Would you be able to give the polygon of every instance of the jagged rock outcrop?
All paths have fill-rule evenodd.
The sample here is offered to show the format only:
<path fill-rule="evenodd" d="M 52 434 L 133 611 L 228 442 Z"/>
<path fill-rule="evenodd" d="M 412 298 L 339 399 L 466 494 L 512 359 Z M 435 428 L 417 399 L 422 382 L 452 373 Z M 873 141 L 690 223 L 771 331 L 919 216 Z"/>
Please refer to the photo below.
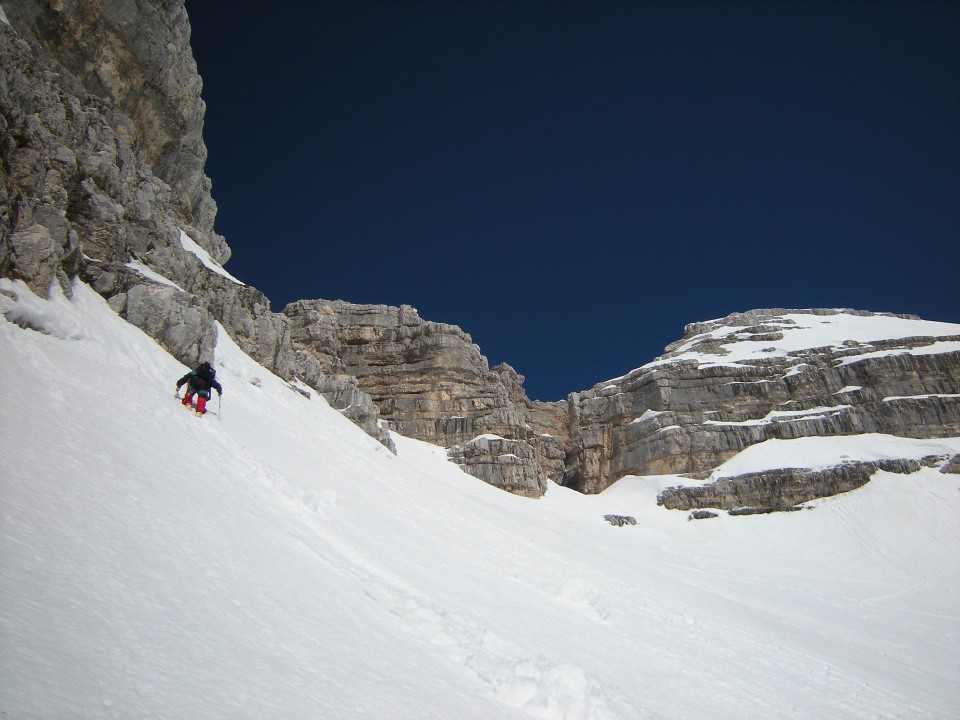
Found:
<path fill-rule="evenodd" d="M 954 456 L 940 468 L 941 473 L 948 474 L 960 474 L 960 454 Z"/>
<path fill-rule="evenodd" d="M 546 491 L 546 477 L 539 463 L 534 445 L 527 440 L 515 439 L 508 439 L 495 435 L 480 435 L 471 440 L 456 444 L 449 449 L 448 454 L 451 460 L 462 466 L 466 471 L 490 484 L 513 493 L 529 497 L 541 497 Z"/>
<path fill-rule="evenodd" d="M 917 438 L 960 436 L 960 326 L 943 323 L 928 323 L 911 316 L 896 316 L 845 310 L 758 310 L 712 322 L 689 325 L 684 338 L 668 347 L 662 357 L 621 377 L 570 397 L 573 449 L 566 482 L 585 492 L 598 492 L 626 474 L 689 473 L 713 469 L 748 446 L 770 439 L 878 433 Z"/>
<path fill-rule="evenodd" d="M 822 497 L 826 497 L 850 491 L 865 485 L 877 471 L 905 474 L 916 472 L 922 467 L 935 467 L 945 462 L 945 457 L 931 456 L 919 460 L 909 459 L 898 460 L 846 462 L 825 469 L 777 469 L 722 478 L 704 486 L 667 488 L 658 495 L 657 503 L 670 509 L 685 510 L 715 508 L 733 511 L 749 507 L 753 512 L 794 510 L 801 504 Z"/>
<path fill-rule="evenodd" d="M 463 465 L 466 470 L 492 484 L 520 494 L 538 496 L 544 493 L 547 478 L 561 480 L 566 441 L 565 405 L 531 402 L 522 391 L 522 378 L 506 364 L 492 368 L 468 334 L 457 326 L 423 320 L 410 306 L 358 305 L 341 301 L 305 300 L 288 305 L 283 312 L 290 320 L 293 342 L 314 356 L 329 374 L 343 373 L 355 378 L 360 387 L 374 399 L 384 420 L 399 433 L 449 448 L 451 458 Z"/>
<path fill-rule="evenodd" d="M 528 433 L 524 416 L 511 402 L 498 374 L 489 368 L 487 362 L 469 336 L 456 326 L 425 321 L 410 306 L 357 305 L 343 302 L 300 301 L 286 307 L 283 312 L 291 321 L 291 330 L 294 341 L 313 352 L 332 372 L 344 371 L 352 375 L 381 408 L 381 417 L 400 433 L 448 447 L 486 433 L 495 433 L 511 439 L 525 439 Z"/>
<path fill-rule="evenodd" d="M 0 273 L 23 280 L 42 296 L 54 276 L 69 293 L 68 278 L 79 274 L 109 298 L 146 280 L 126 265 L 133 257 L 148 265 L 166 265 L 159 272 L 190 294 L 198 263 L 179 243 L 182 227 L 217 261 L 229 258 L 229 247 L 213 231 L 214 204 L 203 168 L 206 152 L 201 137 L 203 114 L 199 77 L 189 49 L 189 28 L 182 2 L 96 1 L 81 3 L 45 3 L 28 0 L 5 0 L 4 9 L 12 25 L 0 25 L 0 55 L 3 61 L 0 107 L 4 139 L 0 152 L 4 172 L 0 210 Z"/>
<path fill-rule="evenodd" d="M 545 402 L 528 399 L 523 387 L 524 376 L 520 375 L 508 364 L 502 363 L 493 368 L 506 389 L 509 400 L 526 418 L 527 426 L 533 432 L 532 443 L 537 453 L 537 458 L 546 479 L 559 484 L 563 483 L 567 453 L 570 449 L 570 432 L 567 402 Z"/>
<path fill-rule="evenodd" d="M 68 295 L 74 276 L 90 284 L 125 318 L 145 331 L 188 366 L 212 357 L 219 322 L 243 350 L 284 379 L 301 378 L 381 441 L 389 443 L 388 435 L 378 424 L 376 407 L 351 378 L 325 377 L 311 356 L 300 355 L 290 341 L 286 317 L 272 311 L 264 294 L 230 277 L 218 267 L 231 256 L 225 240 L 213 231 L 216 208 L 204 167 L 202 84 L 189 46 L 190 28 L 182 0 L 90 0 L 80 3 L 3 0 L 8 24 L 0 22 L 0 168 L 0 276 L 21 280 L 42 297 L 55 280 Z"/>

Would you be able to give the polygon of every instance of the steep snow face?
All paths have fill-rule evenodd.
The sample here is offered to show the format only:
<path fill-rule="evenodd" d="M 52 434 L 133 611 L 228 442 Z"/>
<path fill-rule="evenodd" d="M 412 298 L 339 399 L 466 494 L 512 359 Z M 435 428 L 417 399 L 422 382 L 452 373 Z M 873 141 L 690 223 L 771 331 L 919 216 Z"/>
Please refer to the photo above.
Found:
<path fill-rule="evenodd" d="M 881 474 L 861 490 L 814 503 L 815 509 L 794 514 L 695 521 L 655 506 L 656 491 L 676 477 L 627 477 L 597 497 L 553 487 L 539 501 L 508 495 L 464 474 L 437 448 L 398 437 L 396 457 L 316 397 L 307 398 L 247 358 L 221 333 L 215 360 L 225 397 L 202 420 L 186 412 L 174 397 L 174 383 L 186 370 L 81 284 L 71 299 L 39 300 L 22 284 L 0 279 L 0 381 L 4 390 L 0 431 L 0 715 L 19 718 L 311 718 L 631 720 L 635 718 L 942 718 L 959 716 L 960 477 L 926 469 L 909 476 Z M 744 462 L 774 466 L 790 457 L 773 444 Z M 638 526 L 617 528 L 602 521 L 605 513 L 634 515 Z M 882 453 L 889 437 L 864 438 L 856 453 Z"/>

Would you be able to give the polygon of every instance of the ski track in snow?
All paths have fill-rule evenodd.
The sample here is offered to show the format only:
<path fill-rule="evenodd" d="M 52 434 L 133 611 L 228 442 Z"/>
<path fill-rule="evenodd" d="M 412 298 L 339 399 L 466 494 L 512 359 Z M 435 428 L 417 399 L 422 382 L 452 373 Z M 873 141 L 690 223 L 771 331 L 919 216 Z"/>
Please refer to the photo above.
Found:
<path fill-rule="evenodd" d="M 221 332 L 216 364 L 225 392 L 221 417 L 194 418 L 173 400 L 173 383 L 185 370 L 82 285 L 72 299 L 37 300 L 20 284 L 1 281 L 0 311 L 49 335 L 0 320 L 0 376 L 4 385 L 0 587 L 0 715 L 22 718 L 424 718 L 581 720 L 795 718 L 960 718 L 960 663 L 960 479 L 929 468 L 910 476 L 881 473 L 859 491 L 818 501 L 804 513 L 695 521 L 655 506 L 656 491 L 671 478 L 626 478 L 601 495 L 586 497 L 558 487 L 536 501 L 507 495 L 463 474 L 436 448 L 400 437 L 395 457 L 318 399 L 306 400 L 248 358 Z M 614 528 L 601 520 L 606 512 L 637 516 L 638 527 Z"/>

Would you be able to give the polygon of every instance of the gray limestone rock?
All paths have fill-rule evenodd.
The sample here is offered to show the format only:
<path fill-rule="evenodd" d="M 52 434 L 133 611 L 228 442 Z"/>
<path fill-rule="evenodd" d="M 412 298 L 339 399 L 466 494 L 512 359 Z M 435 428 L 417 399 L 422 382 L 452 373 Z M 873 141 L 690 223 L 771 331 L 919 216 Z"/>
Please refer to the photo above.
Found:
<path fill-rule="evenodd" d="M 533 447 L 536 453 L 538 462 L 547 479 L 561 485 L 564 478 L 566 457 L 570 447 L 569 415 L 566 402 L 545 402 L 530 400 L 523 389 L 524 376 L 520 375 L 508 364 L 502 363 L 491 369 L 499 375 L 501 382 L 506 389 L 509 401 L 523 414 L 528 428 L 528 441 Z"/>
<path fill-rule="evenodd" d="M 296 376 L 323 396 L 328 403 L 394 453 L 396 452 L 396 446 L 386 425 L 380 419 L 379 410 L 370 396 L 360 388 L 355 378 L 346 374 L 332 374 L 325 370 L 311 353 L 295 347 L 293 352 Z"/>
<path fill-rule="evenodd" d="M 843 310 L 758 310 L 688 327 L 686 337 L 670 346 L 662 357 L 622 377 L 570 396 L 572 446 L 566 483 L 585 492 L 599 492 L 624 475 L 688 473 L 713 469 L 749 446 L 770 439 L 877 433 L 919 438 L 960 436 L 960 353 L 955 348 L 960 335 L 902 336 L 863 342 L 849 340 L 815 348 L 792 342 L 773 353 L 766 346 L 773 327 L 791 341 L 803 337 L 807 325 L 837 324 L 841 329 L 849 317 L 882 319 L 894 316 Z M 895 316 L 899 320 L 918 320 L 909 316 Z"/>
<path fill-rule="evenodd" d="M 463 467 L 466 472 L 490 484 L 518 495 L 529 497 L 541 497 L 546 490 L 546 479 L 538 463 L 535 450 L 529 442 L 504 438 L 492 435 L 481 435 L 471 440 L 451 447 L 448 452 L 450 459 Z"/>
<path fill-rule="evenodd" d="M 284 379 L 309 376 L 322 394 L 373 435 L 390 446 L 389 434 L 379 426 L 376 407 L 348 377 L 325 377 L 299 355 L 290 341 L 287 318 L 272 311 L 265 295 L 212 270 L 181 244 L 181 229 L 220 264 L 229 258 L 230 249 L 212 229 L 216 210 L 203 169 L 206 153 L 202 138 L 204 106 L 200 96 L 201 81 L 189 47 L 190 30 L 182 0 L 91 0 L 81 3 L 4 0 L 10 25 L 0 23 L 0 169 L 0 276 L 22 279 L 41 296 L 55 277 L 68 293 L 74 275 L 91 285 L 125 318 L 145 331 L 186 365 L 211 357 L 218 321 L 244 351 Z M 133 260 L 167 281 L 145 278 L 127 265 Z"/>
<path fill-rule="evenodd" d="M 202 84 L 189 44 L 190 28 L 182 0 L 86 0 L 82 3 L 62 2 L 47 3 L 36 0 L 5 0 L 4 8 L 16 34 L 36 52 L 43 55 L 65 92 L 102 109 L 100 122 L 79 124 L 97 149 L 80 157 L 81 169 L 110 197 L 120 192 L 119 183 L 136 177 L 135 163 L 146 165 L 170 188 L 179 214 L 200 231 L 198 239 L 220 263 L 229 258 L 229 247 L 212 231 L 216 207 L 210 195 L 210 183 L 203 171 L 207 153 L 202 138 L 204 105 L 200 95 Z M 61 111 L 46 112 L 46 122 Z M 77 146 L 75 135 L 66 147 Z"/>
<path fill-rule="evenodd" d="M 940 472 L 946 474 L 960 474 L 960 454 L 954 456 L 949 460 L 940 468 Z"/>
<path fill-rule="evenodd" d="M 874 473 L 880 470 L 903 474 L 915 472 L 924 466 L 936 466 L 946 461 L 943 457 L 931 456 L 920 460 L 904 460 L 847 462 L 825 469 L 778 469 L 723 478 L 709 484 L 693 487 L 679 486 L 665 489 L 658 495 L 657 503 L 669 509 L 684 510 L 716 508 L 732 511 L 741 510 L 730 514 L 756 514 L 762 510 L 766 512 L 796 510 L 802 504 L 818 498 L 832 496 L 853 490 L 866 484 Z M 752 512 L 744 512 L 741 508 L 750 508 Z"/>
<path fill-rule="evenodd" d="M 202 174 L 203 143 L 198 140 L 204 109 L 198 102 L 199 79 L 187 43 L 189 29 L 181 2 L 153 3 L 124 0 L 115 2 L 45 3 L 27 0 L 7 0 L 5 6 L 12 25 L 0 25 L 0 117 L 4 131 L 0 154 L 4 171 L 0 209 L 0 273 L 20 278 L 29 268 L 11 266 L 13 236 L 45 227 L 55 242 L 58 271 L 72 277 L 87 259 L 106 263 L 127 261 L 131 255 L 164 246 L 178 252 L 176 226 L 193 228 L 197 241 L 216 258 L 225 259 L 230 252 L 212 230 L 212 215 L 201 220 L 194 210 L 209 207 L 209 182 Z M 169 162 L 169 158 L 182 157 L 183 141 L 179 133 L 196 134 L 188 163 Z M 48 263 L 25 281 L 39 287 L 50 274 Z"/>
<path fill-rule="evenodd" d="M 473 474 L 494 485 L 524 495 L 540 495 L 545 491 L 547 478 L 561 479 L 566 441 L 565 407 L 561 404 L 534 403 L 522 391 L 522 378 L 506 364 L 492 369 L 468 334 L 457 326 L 423 320 L 410 306 L 358 305 L 341 301 L 305 300 L 288 305 L 282 313 L 289 318 L 293 342 L 329 372 L 351 375 L 376 404 L 383 420 L 398 433 L 449 448 L 451 458 Z"/>
<path fill-rule="evenodd" d="M 46 296 L 49 286 L 57 276 L 59 268 L 59 259 L 56 245 L 48 228 L 39 224 L 32 224 L 10 235 L 8 243 L 5 247 L 7 252 L 6 263 L 9 269 L 6 274 L 10 277 L 24 280 L 34 293 L 42 297 Z"/>
<path fill-rule="evenodd" d="M 169 286 L 152 283 L 133 285 L 126 291 L 122 305 L 114 308 L 121 316 L 153 337 L 172 355 L 185 364 L 192 367 L 202 360 L 209 360 L 213 358 L 217 334 L 214 320 L 196 297 Z"/>

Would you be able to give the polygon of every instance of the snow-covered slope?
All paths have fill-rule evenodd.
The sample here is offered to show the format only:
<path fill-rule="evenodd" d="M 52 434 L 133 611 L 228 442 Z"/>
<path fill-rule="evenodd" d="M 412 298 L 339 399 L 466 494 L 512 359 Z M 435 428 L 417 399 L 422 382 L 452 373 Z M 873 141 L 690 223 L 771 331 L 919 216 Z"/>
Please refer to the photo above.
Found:
<path fill-rule="evenodd" d="M 314 396 L 309 400 L 249 360 L 221 332 L 216 365 L 225 390 L 220 417 L 194 418 L 173 399 L 174 382 L 186 370 L 79 284 L 72 299 L 38 300 L 23 285 L 0 280 L 0 381 L 3 387 L 0 490 L 0 716 L 13 718 L 560 719 L 711 718 L 948 718 L 960 716 L 960 477 L 927 469 L 909 476 L 879 474 L 866 487 L 795 514 L 695 521 L 655 506 L 656 491 L 675 478 L 626 478 L 596 497 L 554 487 L 539 501 L 508 495 L 464 474 L 433 447 L 398 437 L 396 457 Z M 619 529 L 602 521 L 604 512 L 635 515 L 639 525 Z"/>

